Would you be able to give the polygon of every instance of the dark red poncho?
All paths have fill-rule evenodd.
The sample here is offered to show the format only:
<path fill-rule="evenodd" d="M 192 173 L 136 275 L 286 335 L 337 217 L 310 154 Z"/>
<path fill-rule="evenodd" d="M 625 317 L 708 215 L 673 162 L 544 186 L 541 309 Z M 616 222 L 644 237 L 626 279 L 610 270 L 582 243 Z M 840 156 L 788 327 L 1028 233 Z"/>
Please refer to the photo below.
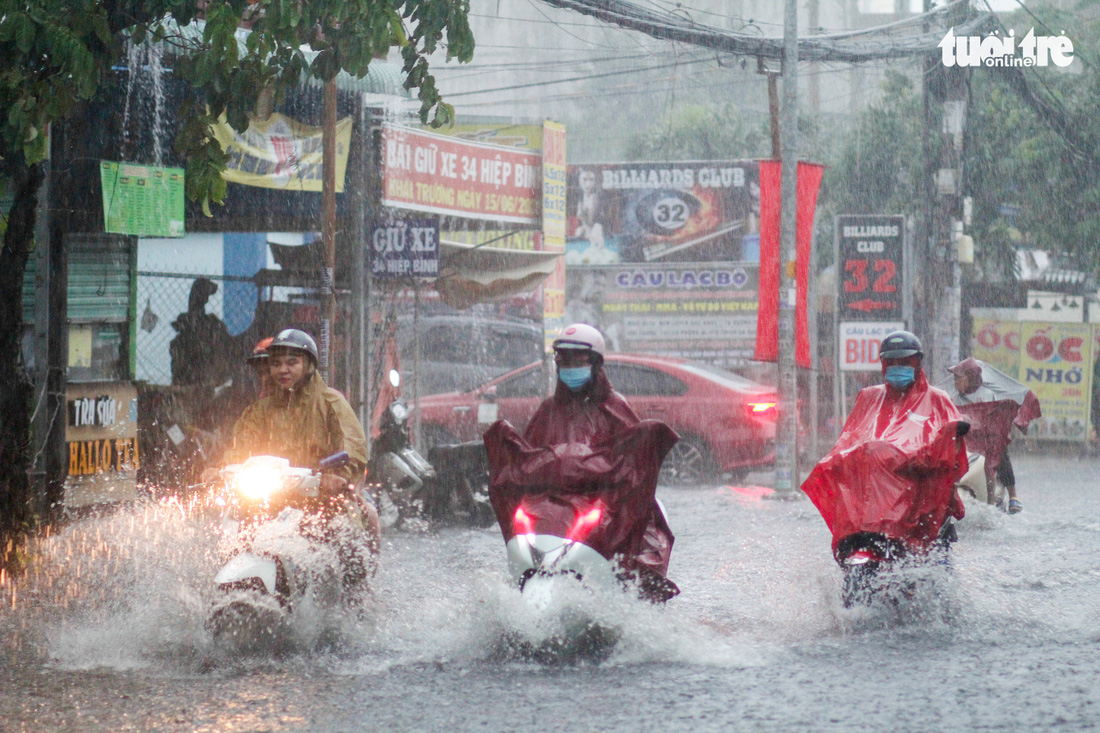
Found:
<path fill-rule="evenodd" d="M 592 388 L 578 396 L 563 385 L 539 407 L 522 436 L 506 421 L 495 422 L 484 435 L 490 468 L 490 497 L 506 542 L 514 536 L 513 516 L 521 501 L 542 505 L 542 513 L 572 513 L 575 507 L 597 498 L 612 509 L 601 518 L 600 546 L 594 548 L 610 560 L 617 555 L 625 568 L 666 574 L 674 537 L 657 505 L 655 493 L 661 462 L 679 437 L 665 424 L 654 420 L 640 420 L 621 395 L 614 391 L 601 370 Z"/>
<path fill-rule="evenodd" d="M 801 487 L 817 507 L 833 535 L 833 550 L 844 537 L 859 532 L 873 532 L 901 541 L 914 550 L 926 549 L 935 540 L 948 515 L 961 519 L 965 511 L 954 485 L 968 468 L 964 441 L 955 437 L 960 415 L 944 391 L 929 386 L 921 371 L 911 388 L 903 394 L 882 384 L 861 390 L 840 436 L 830 453 L 819 462 Z"/>

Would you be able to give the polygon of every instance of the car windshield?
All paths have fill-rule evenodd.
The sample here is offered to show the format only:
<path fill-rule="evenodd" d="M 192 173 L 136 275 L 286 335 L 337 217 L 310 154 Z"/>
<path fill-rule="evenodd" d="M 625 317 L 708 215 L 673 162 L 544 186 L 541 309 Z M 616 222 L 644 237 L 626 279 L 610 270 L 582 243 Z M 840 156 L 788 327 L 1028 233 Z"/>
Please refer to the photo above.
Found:
<path fill-rule="evenodd" d="M 679 365 L 685 370 L 704 378 L 735 390 L 754 390 L 763 388 L 763 386 L 746 378 L 718 367 L 694 363 L 687 363 Z"/>

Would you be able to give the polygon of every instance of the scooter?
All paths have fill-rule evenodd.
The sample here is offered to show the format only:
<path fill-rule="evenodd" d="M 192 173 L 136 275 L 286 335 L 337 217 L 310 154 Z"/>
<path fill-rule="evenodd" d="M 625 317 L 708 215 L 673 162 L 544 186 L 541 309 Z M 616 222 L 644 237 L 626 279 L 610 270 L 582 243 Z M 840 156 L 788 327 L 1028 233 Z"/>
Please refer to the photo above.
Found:
<path fill-rule="evenodd" d="M 929 547 L 920 552 L 913 551 L 903 542 L 878 533 L 862 532 L 847 536 L 839 542 L 835 551 L 835 557 L 843 572 L 842 602 L 845 608 L 870 605 L 881 598 L 895 604 L 914 595 L 917 590 L 917 583 L 914 577 L 905 574 L 905 569 L 922 565 L 950 567 L 949 545 L 957 540 L 957 533 L 953 521 L 947 520 L 941 528 L 938 539 Z"/>
<path fill-rule="evenodd" d="M 205 622 L 217 641 L 229 640 L 237 650 L 269 649 L 287 641 L 292 632 L 291 617 L 296 608 L 307 603 L 330 608 L 349 601 L 373 570 L 373 550 L 363 536 L 361 519 L 353 507 L 363 500 L 361 487 L 352 487 L 348 496 L 325 498 L 321 490 L 321 471 L 347 463 L 348 455 L 343 451 L 321 461 L 316 469 L 292 467 L 287 459 L 274 456 L 255 456 L 223 469 L 220 474 L 230 491 L 218 501 L 225 504 L 221 526 L 230 556 L 213 577 L 219 595 Z M 347 507 L 336 516 L 326 516 L 331 501 L 348 501 Z"/>
<path fill-rule="evenodd" d="M 994 505 L 1003 510 L 1007 510 L 1005 486 L 997 479 L 988 477 L 985 470 L 986 464 L 985 458 L 982 454 L 973 451 L 968 452 L 969 470 L 959 481 L 957 486 L 963 499 L 974 499 L 977 503 Z"/>
<path fill-rule="evenodd" d="M 436 478 L 436 470 L 411 444 L 408 423 L 410 411 L 405 401 L 399 397 L 388 406 L 381 420 L 379 437 L 372 445 L 368 474 L 374 492 L 382 526 L 388 528 L 400 528 L 408 519 L 422 519 L 429 500 L 430 483 Z M 395 387 L 400 386 L 400 374 L 392 369 L 389 375 L 390 383 Z"/>

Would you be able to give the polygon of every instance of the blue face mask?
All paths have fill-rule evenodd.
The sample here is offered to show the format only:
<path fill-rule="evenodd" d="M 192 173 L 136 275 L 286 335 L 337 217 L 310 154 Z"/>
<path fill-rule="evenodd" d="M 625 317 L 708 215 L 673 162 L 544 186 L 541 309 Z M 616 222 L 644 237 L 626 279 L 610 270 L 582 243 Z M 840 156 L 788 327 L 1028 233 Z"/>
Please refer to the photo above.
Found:
<path fill-rule="evenodd" d="M 571 368 L 558 368 L 558 374 L 559 378 L 571 391 L 577 391 L 581 389 L 590 381 L 592 372 L 591 365 Z"/>
<path fill-rule="evenodd" d="M 888 366 L 884 377 L 886 382 L 897 390 L 902 391 L 909 387 L 915 381 L 915 368 L 911 366 Z"/>

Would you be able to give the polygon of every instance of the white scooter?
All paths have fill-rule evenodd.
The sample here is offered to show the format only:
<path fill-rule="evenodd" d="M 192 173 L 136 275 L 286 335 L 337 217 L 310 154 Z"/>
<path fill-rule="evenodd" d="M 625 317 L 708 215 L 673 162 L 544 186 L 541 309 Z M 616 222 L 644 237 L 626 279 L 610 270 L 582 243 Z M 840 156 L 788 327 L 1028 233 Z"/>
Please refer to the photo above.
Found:
<path fill-rule="evenodd" d="M 389 405 L 381 420 L 379 437 L 374 441 L 368 474 L 376 496 L 382 527 L 399 529 L 408 519 L 422 519 L 430 499 L 431 483 L 436 477 L 436 470 L 411 444 L 408 426 L 410 410 L 403 399 L 398 398 Z M 391 386 L 400 386 L 400 373 L 391 369 L 389 376 Z"/>
<path fill-rule="evenodd" d="M 288 460 L 273 456 L 254 456 L 242 464 L 230 465 L 221 471 L 229 490 L 221 525 L 230 556 L 213 578 L 220 595 L 208 615 L 207 626 L 218 641 L 227 640 L 240 650 L 271 648 L 289 640 L 291 614 L 299 605 L 312 604 L 329 608 L 348 601 L 349 583 L 363 583 L 373 569 L 373 549 L 363 533 L 361 518 L 353 508 L 360 496 L 324 498 L 321 491 L 321 471 L 344 464 L 349 457 L 343 452 L 321 461 L 317 469 L 291 467 Z M 348 501 L 343 511 L 326 516 L 329 501 Z M 353 486 L 352 493 L 363 490 Z"/>
<path fill-rule="evenodd" d="M 997 478 L 989 479 L 986 474 L 985 467 L 985 458 L 982 454 L 975 452 L 968 452 L 969 470 L 959 481 L 957 485 L 961 498 L 966 502 L 971 502 L 994 505 L 1002 509 L 1006 509 L 1006 491 L 1004 486 Z"/>

